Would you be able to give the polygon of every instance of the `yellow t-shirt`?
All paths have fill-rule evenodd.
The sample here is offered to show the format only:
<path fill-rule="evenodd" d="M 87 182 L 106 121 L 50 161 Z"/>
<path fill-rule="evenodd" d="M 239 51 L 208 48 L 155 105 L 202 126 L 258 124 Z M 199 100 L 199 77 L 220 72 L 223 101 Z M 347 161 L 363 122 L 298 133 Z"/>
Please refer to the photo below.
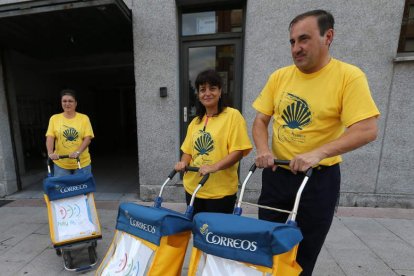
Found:
<path fill-rule="evenodd" d="M 371 96 L 366 76 L 359 68 L 332 58 L 327 65 L 317 72 L 310 74 L 304 74 L 294 65 L 288 66 L 274 72 L 270 77 L 267 83 L 253 105 L 256 110 L 268 116 L 273 116 L 273 125 L 272 146 L 273 154 L 279 159 L 289 160 L 299 154 L 308 152 L 340 137 L 346 128 L 357 122 L 380 114 Z M 341 155 L 321 160 L 320 165 L 330 166 L 342 161 Z"/>
<path fill-rule="evenodd" d="M 182 151 L 192 156 L 190 166 L 200 167 L 202 165 L 211 165 L 221 160 L 232 152 L 240 150 L 243 151 L 243 156 L 245 156 L 251 151 L 252 147 L 248 134 L 245 120 L 237 109 L 227 107 L 217 116 L 209 117 L 206 125 L 206 115 L 200 123 L 198 117 L 194 118 L 188 127 L 186 137 L 181 147 Z M 212 173 L 202 189 L 197 193 L 197 197 L 203 198 L 216 199 L 237 193 L 238 177 L 237 172 L 239 161 L 230 168 Z M 184 176 L 183 182 L 185 190 L 191 195 L 201 179 L 198 173 L 188 172 Z"/>
<path fill-rule="evenodd" d="M 55 153 L 61 155 L 68 155 L 76 151 L 82 143 L 84 137 L 89 136 L 93 139 L 94 135 L 90 121 L 87 115 L 77 112 L 74 118 L 68 119 L 63 116 L 63 113 L 53 115 L 50 119 L 48 128 L 45 136 L 50 136 L 55 138 Z M 67 159 L 53 160 L 60 167 L 66 169 L 78 169 L 76 159 Z M 87 147 L 80 155 L 81 168 L 87 166 L 91 163 L 91 158 Z"/>

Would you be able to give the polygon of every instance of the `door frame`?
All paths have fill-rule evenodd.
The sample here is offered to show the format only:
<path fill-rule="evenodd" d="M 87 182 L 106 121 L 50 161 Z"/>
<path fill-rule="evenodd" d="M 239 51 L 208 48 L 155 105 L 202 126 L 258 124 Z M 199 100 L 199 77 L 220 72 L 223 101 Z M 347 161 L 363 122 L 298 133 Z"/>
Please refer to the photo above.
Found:
<path fill-rule="evenodd" d="M 194 38 L 190 38 L 182 39 L 180 45 L 180 96 L 179 104 L 180 122 L 180 144 L 183 142 L 186 134 L 188 124 L 190 123 L 188 119 L 184 123 L 184 108 L 189 106 L 189 97 L 188 99 L 189 89 L 188 85 L 189 81 L 188 77 L 189 63 L 189 48 L 218 46 L 227 45 L 234 45 L 235 49 L 234 68 L 235 75 L 234 84 L 234 90 L 233 107 L 241 111 L 242 111 L 242 89 L 243 55 L 243 40 L 241 34 L 216 34 L 218 35 L 198 36 Z"/>

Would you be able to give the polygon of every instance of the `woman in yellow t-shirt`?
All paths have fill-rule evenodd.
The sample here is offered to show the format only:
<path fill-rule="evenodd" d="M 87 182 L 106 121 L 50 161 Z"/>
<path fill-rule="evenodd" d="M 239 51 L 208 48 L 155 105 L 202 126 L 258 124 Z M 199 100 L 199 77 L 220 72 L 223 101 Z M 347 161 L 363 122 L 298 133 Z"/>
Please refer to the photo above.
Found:
<path fill-rule="evenodd" d="M 197 91 L 196 116 L 189 125 L 185 139 L 181 147 L 183 153 L 180 161 L 175 164 L 175 171 L 184 171 L 186 166 L 200 167 L 199 173 L 185 173 L 183 181 L 188 205 L 192 194 L 204 174 L 210 173 L 210 177 L 204 186 L 197 194 L 194 203 L 194 214 L 201 212 L 213 212 L 232 213 L 236 199 L 238 180 L 238 171 L 239 161 L 251 151 L 252 145 L 248 136 L 246 122 L 238 110 L 227 106 L 222 93 L 222 81 L 219 75 L 213 70 L 207 70 L 200 73 L 197 77 L 195 83 Z"/>
<path fill-rule="evenodd" d="M 77 103 L 75 91 L 68 89 L 64 89 L 61 93 L 61 102 L 63 113 L 55 114 L 50 118 L 48 128 L 46 134 L 46 146 L 49 158 L 53 160 L 54 164 L 54 176 L 60 176 L 79 173 L 81 171 L 87 173 L 91 173 L 91 158 L 89 152 L 88 147 L 94 135 L 90 121 L 87 115 L 76 112 Z M 75 159 L 79 157 L 81 166 L 81 170 L 78 170 L 78 166 Z M 70 159 L 58 159 L 62 155 L 68 155 Z"/>

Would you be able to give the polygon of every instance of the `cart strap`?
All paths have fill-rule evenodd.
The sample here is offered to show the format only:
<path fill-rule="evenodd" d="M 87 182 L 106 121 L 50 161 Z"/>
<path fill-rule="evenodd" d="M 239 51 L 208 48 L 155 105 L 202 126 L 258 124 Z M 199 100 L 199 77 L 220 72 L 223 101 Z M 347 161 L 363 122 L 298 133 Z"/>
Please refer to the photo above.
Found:
<path fill-rule="evenodd" d="M 229 214 L 211 213 L 199 213 L 194 217 L 193 226 L 193 230 L 194 246 L 206 253 L 228 259 L 269 267 L 273 267 L 273 256 L 284 253 L 289 251 L 302 240 L 302 234 L 298 227 L 291 225 L 266 221 Z"/>
<path fill-rule="evenodd" d="M 157 245 L 160 245 L 161 237 L 172 235 L 186 231 L 190 231 L 192 227 L 192 221 L 184 215 L 169 209 L 144 206 L 129 202 L 120 204 L 118 214 L 116 229 L 121 230 Z"/>
<path fill-rule="evenodd" d="M 96 188 L 95 181 L 91 173 L 80 173 L 79 174 L 67 175 L 59 177 L 48 177 L 44 180 L 43 185 L 44 193 L 48 195 L 49 200 L 55 200 L 93 192 L 95 192 Z"/>

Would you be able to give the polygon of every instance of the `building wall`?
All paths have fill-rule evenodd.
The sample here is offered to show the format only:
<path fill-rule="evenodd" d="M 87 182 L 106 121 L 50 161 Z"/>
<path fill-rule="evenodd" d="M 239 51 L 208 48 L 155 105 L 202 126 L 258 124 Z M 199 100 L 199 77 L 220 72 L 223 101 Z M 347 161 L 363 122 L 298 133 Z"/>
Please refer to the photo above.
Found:
<path fill-rule="evenodd" d="M 334 57 L 358 66 L 366 73 L 374 98 L 381 112 L 379 123 L 379 135 L 376 141 L 360 149 L 344 155 L 342 170 L 341 205 L 349 206 L 414 207 L 414 184 L 412 186 L 414 153 L 412 143 L 414 139 L 414 103 L 411 95 L 414 90 L 414 62 L 394 63 L 396 53 L 404 4 L 404 0 L 389 1 L 385 0 L 334 0 L 330 1 L 316 0 L 247 0 L 243 78 L 243 112 L 250 129 L 255 115 L 251 105 L 263 87 L 269 76 L 275 69 L 291 64 L 288 24 L 295 15 L 313 9 L 322 8 L 332 12 L 336 19 L 335 38 L 330 51 Z M 174 1 L 168 0 L 147 1 L 146 0 L 125 1 L 132 10 L 133 24 L 139 167 L 140 195 L 142 199 L 152 199 L 179 157 L 179 51 L 178 12 Z M 13 160 L 2 76 L 0 75 L 0 177 L 0 197 L 14 189 L 15 180 Z M 251 178 L 247 194 L 248 200 L 256 200 L 260 187 L 260 171 Z M 167 199 L 182 199 L 182 187 L 176 178 L 176 185 L 166 192 Z M 247 175 L 248 169 L 254 161 L 254 151 L 241 162 L 241 180 Z M 168 97 L 162 99 L 159 95 L 159 87 L 168 87 Z M 0 0 L 0 3 L 19 2 Z"/>
<path fill-rule="evenodd" d="M 413 98 L 414 84 L 414 62 L 399 63 L 394 66 L 394 72 L 390 96 L 389 94 L 388 114 L 384 128 L 385 132 L 383 136 L 383 144 L 376 188 L 374 191 L 381 200 L 381 205 L 399 206 L 413 208 L 414 187 L 413 183 L 414 175 L 414 102 Z"/>
<path fill-rule="evenodd" d="M 175 2 L 170 0 L 149 1 L 138 0 L 133 2 L 132 8 L 133 20 L 134 49 L 136 92 L 136 104 L 138 138 L 140 195 L 144 199 L 153 199 L 155 193 L 159 191 L 159 186 L 167 177 L 178 159 L 179 139 L 179 115 L 178 111 L 179 101 L 178 41 L 177 26 L 177 15 Z M 168 97 L 160 98 L 159 87 L 167 87 Z"/>
<path fill-rule="evenodd" d="M 0 58 L 0 130 L 1 128 L 0 135 L 0 197 L 4 197 L 5 195 L 13 193 L 17 191 L 17 183 L 16 176 L 14 159 L 13 154 L 9 118 L 9 113 L 6 100 L 6 96 L 4 84 L 3 73 L 3 64 Z"/>
<path fill-rule="evenodd" d="M 394 160 L 390 160 L 385 163 L 391 165 L 387 171 L 383 171 L 384 167 L 383 154 L 388 147 L 387 132 L 395 133 L 395 123 L 389 123 L 390 119 L 398 115 L 394 113 L 396 109 L 390 109 L 390 100 L 395 92 L 396 87 L 392 84 L 394 79 L 402 79 L 398 81 L 406 85 L 410 79 L 400 74 L 405 70 L 397 70 L 398 66 L 394 66 L 393 59 L 396 55 L 401 21 L 403 13 L 404 0 L 392 1 L 359 1 L 355 0 L 347 1 L 282 1 L 261 0 L 247 2 L 245 58 L 244 73 L 244 114 L 251 127 L 255 113 L 251 104 L 264 85 L 269 75 L 277 68 L 291 64 L 288 27 L 290 20 L 296 15 L 308 10 L 322 8 L 332 12 L 336 20 L 334 41 L 331 47 L 331 52 L 334 57 L 358 66 L 365 72 L 369 81 L 373 97 L 382 113 L 379 122 L 379 136 L 376 141 L 360 149 L 344 155 L 342 169 L 341 204 L 349 206 L 375 206 L 379 205 L 384 206 L 414 206 L 414 187 L 400 183 L 399 188 L 387 190 L 384 180 L 401 169 Z M 254 178 L 255 188 L 260 188 L 260 179 L 258 175 Z M 409 108 L 405 108 L 403 112 L 414 113 Z M 413 125 L 406 130 L 413 132 Z M 248 157 L 253 160 L 255 152 Z M 392 192 L 400 190 L 399 194 Z"/>
<path fill-rule="evenodd" d="M 331 50 L 334 57 L 360 67 L 366 74 L 369 81 L 373 96 L 381 112 L 379 123 L 379 136 L 376 141 L 353 152 L 344 155 L 342 170 L 341 204 L 348 206 L 414 206 L 414 187 L 409 181 L 412 174 L 409 168 L 414 155 L 409 142 L 414 132 L 412 101 L 408 94 L 412 89 L 405 89 L 412 85 L 409 64 L 394 64 L 404 4 L 404 0 L 392 1 L 342 1 L 286 0 L 282 1 L 264 0 L 247 1 L 246 16 L 243 85 L 243 113 L 250 129 L 256 112 L 250 105 L 263 87 L 269 76 L 275 69 L 291 64 L 288 27 L 290 20 L 296 15 L 308 10 L 321 8 L 331 11 L 336 18 L 335 37 Z M 156 191 L 159 184 L 178 157 L 179 148 L 178 131 L 172 128 L 178 126 L 178 94 L 177 83 L 179 75 L 177 64 L 177 52 L 178 38 L 175 6 L 167 1 L 160 1 L 156 4 L 134 3 L 134 31 L 137 35 L 134 40 L 140 46 L 135 48 L 137 59 L 135 63 L 137 70 L 147 69 L 145 77 L 136 72 L 137 80 L 137 103 L 138 117 L 147 114 L 162 121 L 152 126 L 143 119 L 138 118 L 139 139 L 141 196 Z M 156 91 L 159 80 L 146 74 L 158 74 L 159 69 L 167 73 L 161 77 L 176 89 L 167 99 L 157 98 Z M 256 173 L 251 179 L 247 192 L 247 196 L 251 201 L 257 198 L 260 187 L 260 173 Z M 255 151 L 242 161 L 240 173 L 243 180 L 254 160 Z M 164 69 L 158 67 L 157 55 L 162 56 Z M 163 114 L 155 115 L 159 107 L 165 107 Z M 145 14 L 154 16 L 146 16 L 144 24 L 139 18 Z M 402 126 L 401 133 L 394 130 L 397 125 Z M 166 131 L 164 124 L 171 125 L 171 131 Z M 159 145 L 161 150 L 156 149 L 147 145 Z M 148 62 L 151 58 L 155 58 L 154 65 Z M 169 54 L 163 57 L 166 47 Z M 176 146 L 175 151 L 170 150 L 172 145 Z M 159 51 L 155 45 L 162 45 Z M 161 13 L 163 20 L 158 20 Z M 139 36 L 147 38 L 142 41 Z"/>

